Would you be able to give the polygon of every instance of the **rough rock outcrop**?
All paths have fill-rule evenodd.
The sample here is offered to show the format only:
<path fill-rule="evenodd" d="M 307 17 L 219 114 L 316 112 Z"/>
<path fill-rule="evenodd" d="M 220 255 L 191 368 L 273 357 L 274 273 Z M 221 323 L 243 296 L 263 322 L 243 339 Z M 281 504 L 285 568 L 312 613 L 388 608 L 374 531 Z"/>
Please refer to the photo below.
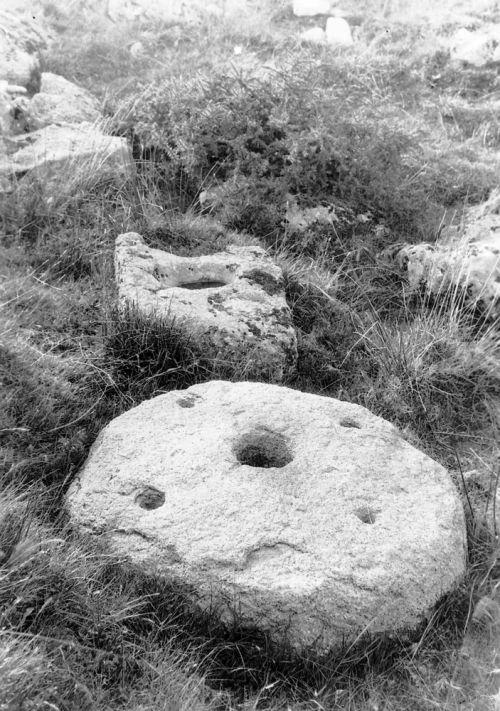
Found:
<path fill-rule="evenodd" d="M 101 117 L 97 100 L 84 90 L 60 76 L 50 73 L 40 74 L 38 53 L 47 43 L 45 35 L 28 19 L 0 9 L 0 193 L 10 192 L 27 173 L 43 181 L 46 189 L 51 189 L 53 183 L 68 182 L 68 174 L 63 171 L 71 166 L 71 178 L 90 176 L 109 176 L 121 178 L 132 170 L 133 161 L 125 139 L 105 135 L 94 123 Z"/>
<path fill-rule="evenodd" d="M 244 360 L 252 372 L 267 372 L 279 379 L 294 365 L 297 357 L 296 335 L 292 325 L 291 314 L 285 299 L 282 272 L 260 247 L 230 247 L 225 252 L 194 258 L 176 256 L 163 250 L 148 248 L 141 236 L 135 233 L 119 235 L 116 242 L 115 269 L 121 305 L 135 304 L 139 311 L 145 314 L 171 317 L 189 332 L 204 335 L 216 353 L 222 352 Z"/>
<path fill-rule="evenodd" d="M 202 607 L 216 606 L 224 621 L 231 622 L 234 614 L 240 623 L 264 629 L 279 641 L 284 634 L 298 651 L 313 647 L 320 652 L 354 639 L 361 633 L 403 633 L 417 626 L 442 595 L 454 587 L 465 570 L 465 531 L 463 509 L 446 469 L 407 443 L 390 423 L 353 404 L 263 383 L 214 381 L 150 399 L 112 421 L 101 433 L 67 497 L 72 520 L 86 531 L 106 536 L 114 552 L 127 556 L 145 571 L 186 583 Z"/>
<path fill-rule="evenodd" d="M 0 79 L 27 87 L 31 87 L 36 84 L 39 67 L 39 61 L 37 57 L 22 50 L 11 43 L 0 34 Z"/>
<path fill-rule="evenodd" d="M 470 211 L 465 224 L 455 228 L 448 228 L 443 234 L 440 240 L 434 244 L 424 243 L 414 245 L 408 244 L 391 246 L 382 253 L 383 259 L 396 266 L 400 272 L 406 276 L 410 293 L 422 290 L 436 296 L 454 296 L 455 300 L 481 310 L 485 316 L 496 320 L 500 315 L 500 214 L 480 214 L 477 209 Z"/>
<path fill-rule="evenodd" d="M 35 94 L 27 106 L 25 111 L 27 124 L 30 130 L 36 130 L 52 124 L 69 123 L 77 124 L 97 121 L 101 116 L 98 101 L 89 92 L 60 76 L 52 73 L 41 73 L 40 91 Z"/>
<path fill-rule="evenodd" d="M 315 26 L 303 31 L 298 38 L 303 42 L 313 44 L 317 44 L 321 45 L 326 43 L 326 33 L 321 27 Z"/>
<path fill-rule="evenodd" d="M 8 154 L 0 157 L 0 181 L 17 181 L 28 172 L 46 183 L 57 182 L 62 174 L 66 182 L 68 178 L 67 168 L 72 165 L 71 177 L 74 178 L 78 169 L 95 179 L 96 175 L 103 176 L 122 177 L 129 174 L 132 169 L 133 163 L 126 139 L 103 134 L 97 127 L 86 124 L 78 125 L 52 125 L 31 133 L 19 135 L 9 139 L 7 145 Z"/>
<path fill-rule="evenodd" d="M 4 80 L 10 83 L 23 86 L 34 90 L 37 84 L 40 66 L 39 61 L 39 51 L 46 47 L 47 39 L 43 32 L 36 24 L 25 17 L 0 9 L 0 80 Z"/>
<path fill-rule="evenodd" d="M 35 19 L 27 8 L 22 11 L 12 11 L 6 10 L 0 7 L 0 34 L 5 37 L 25 51 L 33 53 L 41 51 L 47 47 L 49 41 L 49 37 L 44 26 L 43 27 L 39 17 Z"/>
<path fill-rule="evenodd" d="M 486 25 L 479 30 L 472 31 L 465 28 L 461 28 L 453 35 L 449 41 L 450 54 L 451 60 L 459 64 L 471 65 L 477 67 L 482 67 L 494 61 L 495 49 L 500 39 L 500 28 L 496 25 L 490 26 Z"/>
<path fill-rule="evenodd" d="M 45 187 L 50 189 L 53 182 L 67 182 L 68 176 L 63 169 L 71 166 L 71 178 L 105 176 L 120 180 L 133 170 L 133 161 L 126 139 L 105 135 L 97 123 L 101 116 L 97 100 L 85 90 L 62 77 L 51 73 L 42 73 L 40 77 L 39 88 L 32 97 L 25 87 L 10 84 L 4 80 L 0 80 L 0 136 L 4 138 L 0 143 L 0 192 L 9 192 L 25 174 L 29 173 L 44 181 Z"/>

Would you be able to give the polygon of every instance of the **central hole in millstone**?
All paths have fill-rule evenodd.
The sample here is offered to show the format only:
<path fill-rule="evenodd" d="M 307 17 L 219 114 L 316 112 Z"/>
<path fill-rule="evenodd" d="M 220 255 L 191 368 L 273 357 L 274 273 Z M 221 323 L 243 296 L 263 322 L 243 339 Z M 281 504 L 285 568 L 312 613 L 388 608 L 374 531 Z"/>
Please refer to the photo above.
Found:
<path fill-rule="evenodd" d="M 135 496 L 135 503 L 139 505 L 142 508 L 148 510 L 153 510 L 161 507 L 165 502 L 165 493 L 151 486 L 146 486 Z"/>
<path fill-rule="evenodd" d="M 293 460 L 293 456 L 288 446 L 287 440 L 281 433 L 275 433 L 265 430 L 255 430 L 241 436 L 234 447 L 234 451 L 239 462 L 244 465 L 260 468 L 280 468 L 285 466 Z"/>
<path fill-rule="evenodd" d="M 199 290 L 213 288 L 218 288 L 226 286 L 226 282 L 220 281 L 200 280 L 200 281 L 185 283 L 181 283 L 177 285 L 180 288 L 192 290 Z"/>

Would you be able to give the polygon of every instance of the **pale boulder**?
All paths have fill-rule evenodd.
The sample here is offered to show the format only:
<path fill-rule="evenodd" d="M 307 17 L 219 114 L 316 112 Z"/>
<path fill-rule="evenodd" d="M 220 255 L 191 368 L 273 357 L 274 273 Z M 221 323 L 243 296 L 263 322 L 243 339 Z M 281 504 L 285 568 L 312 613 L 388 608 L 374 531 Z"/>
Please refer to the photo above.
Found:
<path fill-rule="evenodd" d="M 329 14 L 331 5 L 330 0 L 293 0 L 293 11 L 294 15 L 300 17 L 321 15 L 325 15 Z"/>
<path fill-rule="evenodd" d="M 326 43 L 326 34 L 324 30 L 320 27 L 313 27 L 303 31 L 300 35 L 300 40 L 303 42 L 313 44 L 317 44 L 321 45 Z"/>
<path fill-rule="evenodd" d="M 26 120 L 31 130 L 36 130 L 52 124 L 94 122 L 100 118 L 101 114 L 98 101 L 89 92 L 60 76 L 52 73 L 41 73 L 40 91 L 34 95 L 26 109 Z"/>
<path fill-rule="evenodd" d="M 65 185 L 76 178 L 93 180 L 97 177 L 107 177 L 121 180 L 130 174 L 133 169 L 133 161 L 126 139 L 103 134 L 97 127 L 86 124 L 79 125 L 52 125 L 31 133 L 15 136 L 8 141 L 9 154 L 0 157 L 0 178 L 3 184 L 9 180 L 15 182 L 27 173 L 43 182 L 47 186 L 52 183 L 55 189 L 58 183 Z"/>
<path fill-rule="evenodd" d="M 349 24 L 343 17 L 329 17 L 326 24 L 326 38 L 328 43 L 333 47 L 347 47 L 352 46 L 354 42 Z"/>
<path fill-rule="evenodd" d="M 0 88 L 0 136 L 4 136 L 11 133 L 12 118 L 11 113 L 12 106 L 10 98 L 7 93 Z"/>
<path fill-rule="evenodd" d="M 492 60 L 493 50 L 492 39 L 488 32 L 478 31 L 471 31 L 461 27 L 452 38 L 450 44 L 450 57 L 454 61 L 479 67 L 483 66 Z"/>
<path fill-rule="evenodd" d="M 150 399 L 112 421 L 101 433 L 68 495 L 68 506 L 73 523 L 107 541 L 116 554 L 125 556 L 145 572 L 181 582 L 202 609 L 214 605 L 224 622 L 260 628 L 279 643 L 285 636 L 299 653 L 311 648 L 320 653 L 354 641 L 363 633 L 402 636 L 422 623 L 440 597 L 455 587 L 465 571 L 466 535 L 462 504 L 445 469 L 405 441 L 390 423 L 351 403 L 262 383 L 213 381 Z"/>
<path fill-rule="evenodd" d="M 40 67 L 38 57 L 23 50 L 13 44 L 0 33 L 0 80 L 4 80 L 27 87 L 31 87 L 37 83 L 37 77 Z"/>
<path fill-rule="evenodd" d="M 147 247 L 141 236 L 135 233 L 127 233 L 117 237 L 115 255 L 115 270 L 120 302 L 124 308 L 133 304 L 143 315 L 169 317 L 189 333 L 203 337 L 215 355 L 222 354 L 244 361 L 250 372 L 269 373 L 280 380 L 288 370 L 294 367 L 297 357 L 297 343 L 290 312 L 285 299 L 282 272 L 260 247 L 229 247 L 225 252 L 193 258 L 177 256 L 162 250 Z"/>
<path fill-rule="evenodd" d="M 0 6 L 0 35 L 8 39 L 15 45 L 29 53 L 37 53 L 47 47 L 50 39 L 46 29 L 40 21 L 40 16 L 34 18 L 32 13 L 26 7 L 24 11 L 11 11 L 12 4 L 11 0 L 8 0 L 9 9 L 5 9 Z"/>
<path fill-rule="evenodd" d="M 478 308 L 487 318 L 494 319 L 500 318 L 500 214 L 481 214 L 477 209 L 469 211 L 468 217 L 463 225 L 445 230 L 437 243 L 401 244 L 386 249 L 382 254 L 383 259 L 394 265 L 406 277 L 409 292 L 414 293 L 421 290 L 435 296 L 450 296 L 472 308 Z"/>

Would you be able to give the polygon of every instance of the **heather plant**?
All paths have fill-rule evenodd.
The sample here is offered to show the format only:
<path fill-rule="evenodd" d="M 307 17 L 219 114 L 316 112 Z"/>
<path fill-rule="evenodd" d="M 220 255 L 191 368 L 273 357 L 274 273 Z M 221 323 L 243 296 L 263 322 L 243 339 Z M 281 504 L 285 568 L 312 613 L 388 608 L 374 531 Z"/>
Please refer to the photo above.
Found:
<path fill-rule="evenodd" d="M 181 171 L 190 185 L 192 204 L 201 193 L 208 195 L 208 208 L 230 227 L 262 236 L 270 243 L 275 243 L 282 229 L 290 196 L 302 207 L 320 204 L 336 204 L 354 218 L 337 228 L 338 241 L 351 243 L 353 231 L 361 227 L 355 218 L 363 213 L 367 232 L 382 221 L 388 228 L 388 241 L 402 235 L 411 240 L 433 237 L 440 205 L 446 206 L 466 197 L 471 202 L 480 201 L 494 185 L 494 171 L 473 164 L 464 147 L 461 167 L 448 149 L 422 148 L 422 135 L 385 116 L 368 89 L 364 66 L 356 80 L 352 67 L 339 65 L 328 74 L 325 67 L 308 58 L 289 75 L 286 68 L 261 76 L 254 72 L 213 75 L 165 82 L 147 87 L 125 114 L 145 155 L 151 156 L 172 179 Z M 428 157 L 424 168 L 416 166 L 423 149 Z M 382 84 L 382 89 L 390 99 L 390 90 Z"/>
<path fill-rule="evenodd" d="M 409 136 L 370 116 L 369 106 L 364 116 L 348 119 L 334 92 L 329 96 L 320 81 L 311 84 L 312 66 L 300 67 L 293 80 L 280 74 L 267 78 L 223 75 L 183 83 L 172 81 L 146 89 L 140 101 L 135 102 L 129 117 L 144 149 L 152 150 L 155 157 L 171 172 L 182 168 L 198 187 L 198 192 L 222 185 L 219 202 L 224 204 L 223 217 L 231 226 L 275 237 L 284 218 L 287 198 L 291 193 L 301 205 L 337 200 L 347 207 L 370 215 L 372 223 L 383 218 L 391 225 L 409 233 L 418 231 L 418 220 L 422 219 L 424 194 L 422 186 L 413 186 L 411 197 L 409 192 L 410 172 L 404 162 L 404 154 L 415 148 Z"/>

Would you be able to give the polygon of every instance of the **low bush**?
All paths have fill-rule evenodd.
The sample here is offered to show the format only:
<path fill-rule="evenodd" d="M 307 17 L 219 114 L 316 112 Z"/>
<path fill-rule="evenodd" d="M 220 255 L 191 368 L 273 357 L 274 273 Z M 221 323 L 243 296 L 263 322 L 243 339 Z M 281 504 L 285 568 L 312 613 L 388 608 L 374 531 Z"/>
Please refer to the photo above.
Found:
<path fill-rule="evenodd" d="M 128 118 L 145 151 L 154 148 L 154 157 L 173 173 L 182 168 L 200 190 L 223 183 L 234 183 L 234 188 L 224 195 L 224 202 L 230 194 L 233 207 L 224 206 L 227 220 L 231 226 L 275 238 L 283 220 L 287 197 L 291 192 L 301 205 L 316 204 L 338 199 L 356 212 L 370 214 L 374 222 L 382 218 L 395 229 L 421 235 L 429 195 L 422 184 L 416 185 L 405 162 L 405 154 L 417 148 L 411 137 L 377 117 L 374 107 L 365 104 L 351 119 L 345 113 L 353 113 L 343 85 L 339 91 L 333 83 L 326 86 L 325 74 L 320 69 L 316 78 L 313 65 L 296 66 L 293 79 L 282 74 L 266 79 L 240 75 L 232 76 L 221 74 L 214 77 L 183 82 L 170 81 L 147 88 L 130 111 Z"/>

